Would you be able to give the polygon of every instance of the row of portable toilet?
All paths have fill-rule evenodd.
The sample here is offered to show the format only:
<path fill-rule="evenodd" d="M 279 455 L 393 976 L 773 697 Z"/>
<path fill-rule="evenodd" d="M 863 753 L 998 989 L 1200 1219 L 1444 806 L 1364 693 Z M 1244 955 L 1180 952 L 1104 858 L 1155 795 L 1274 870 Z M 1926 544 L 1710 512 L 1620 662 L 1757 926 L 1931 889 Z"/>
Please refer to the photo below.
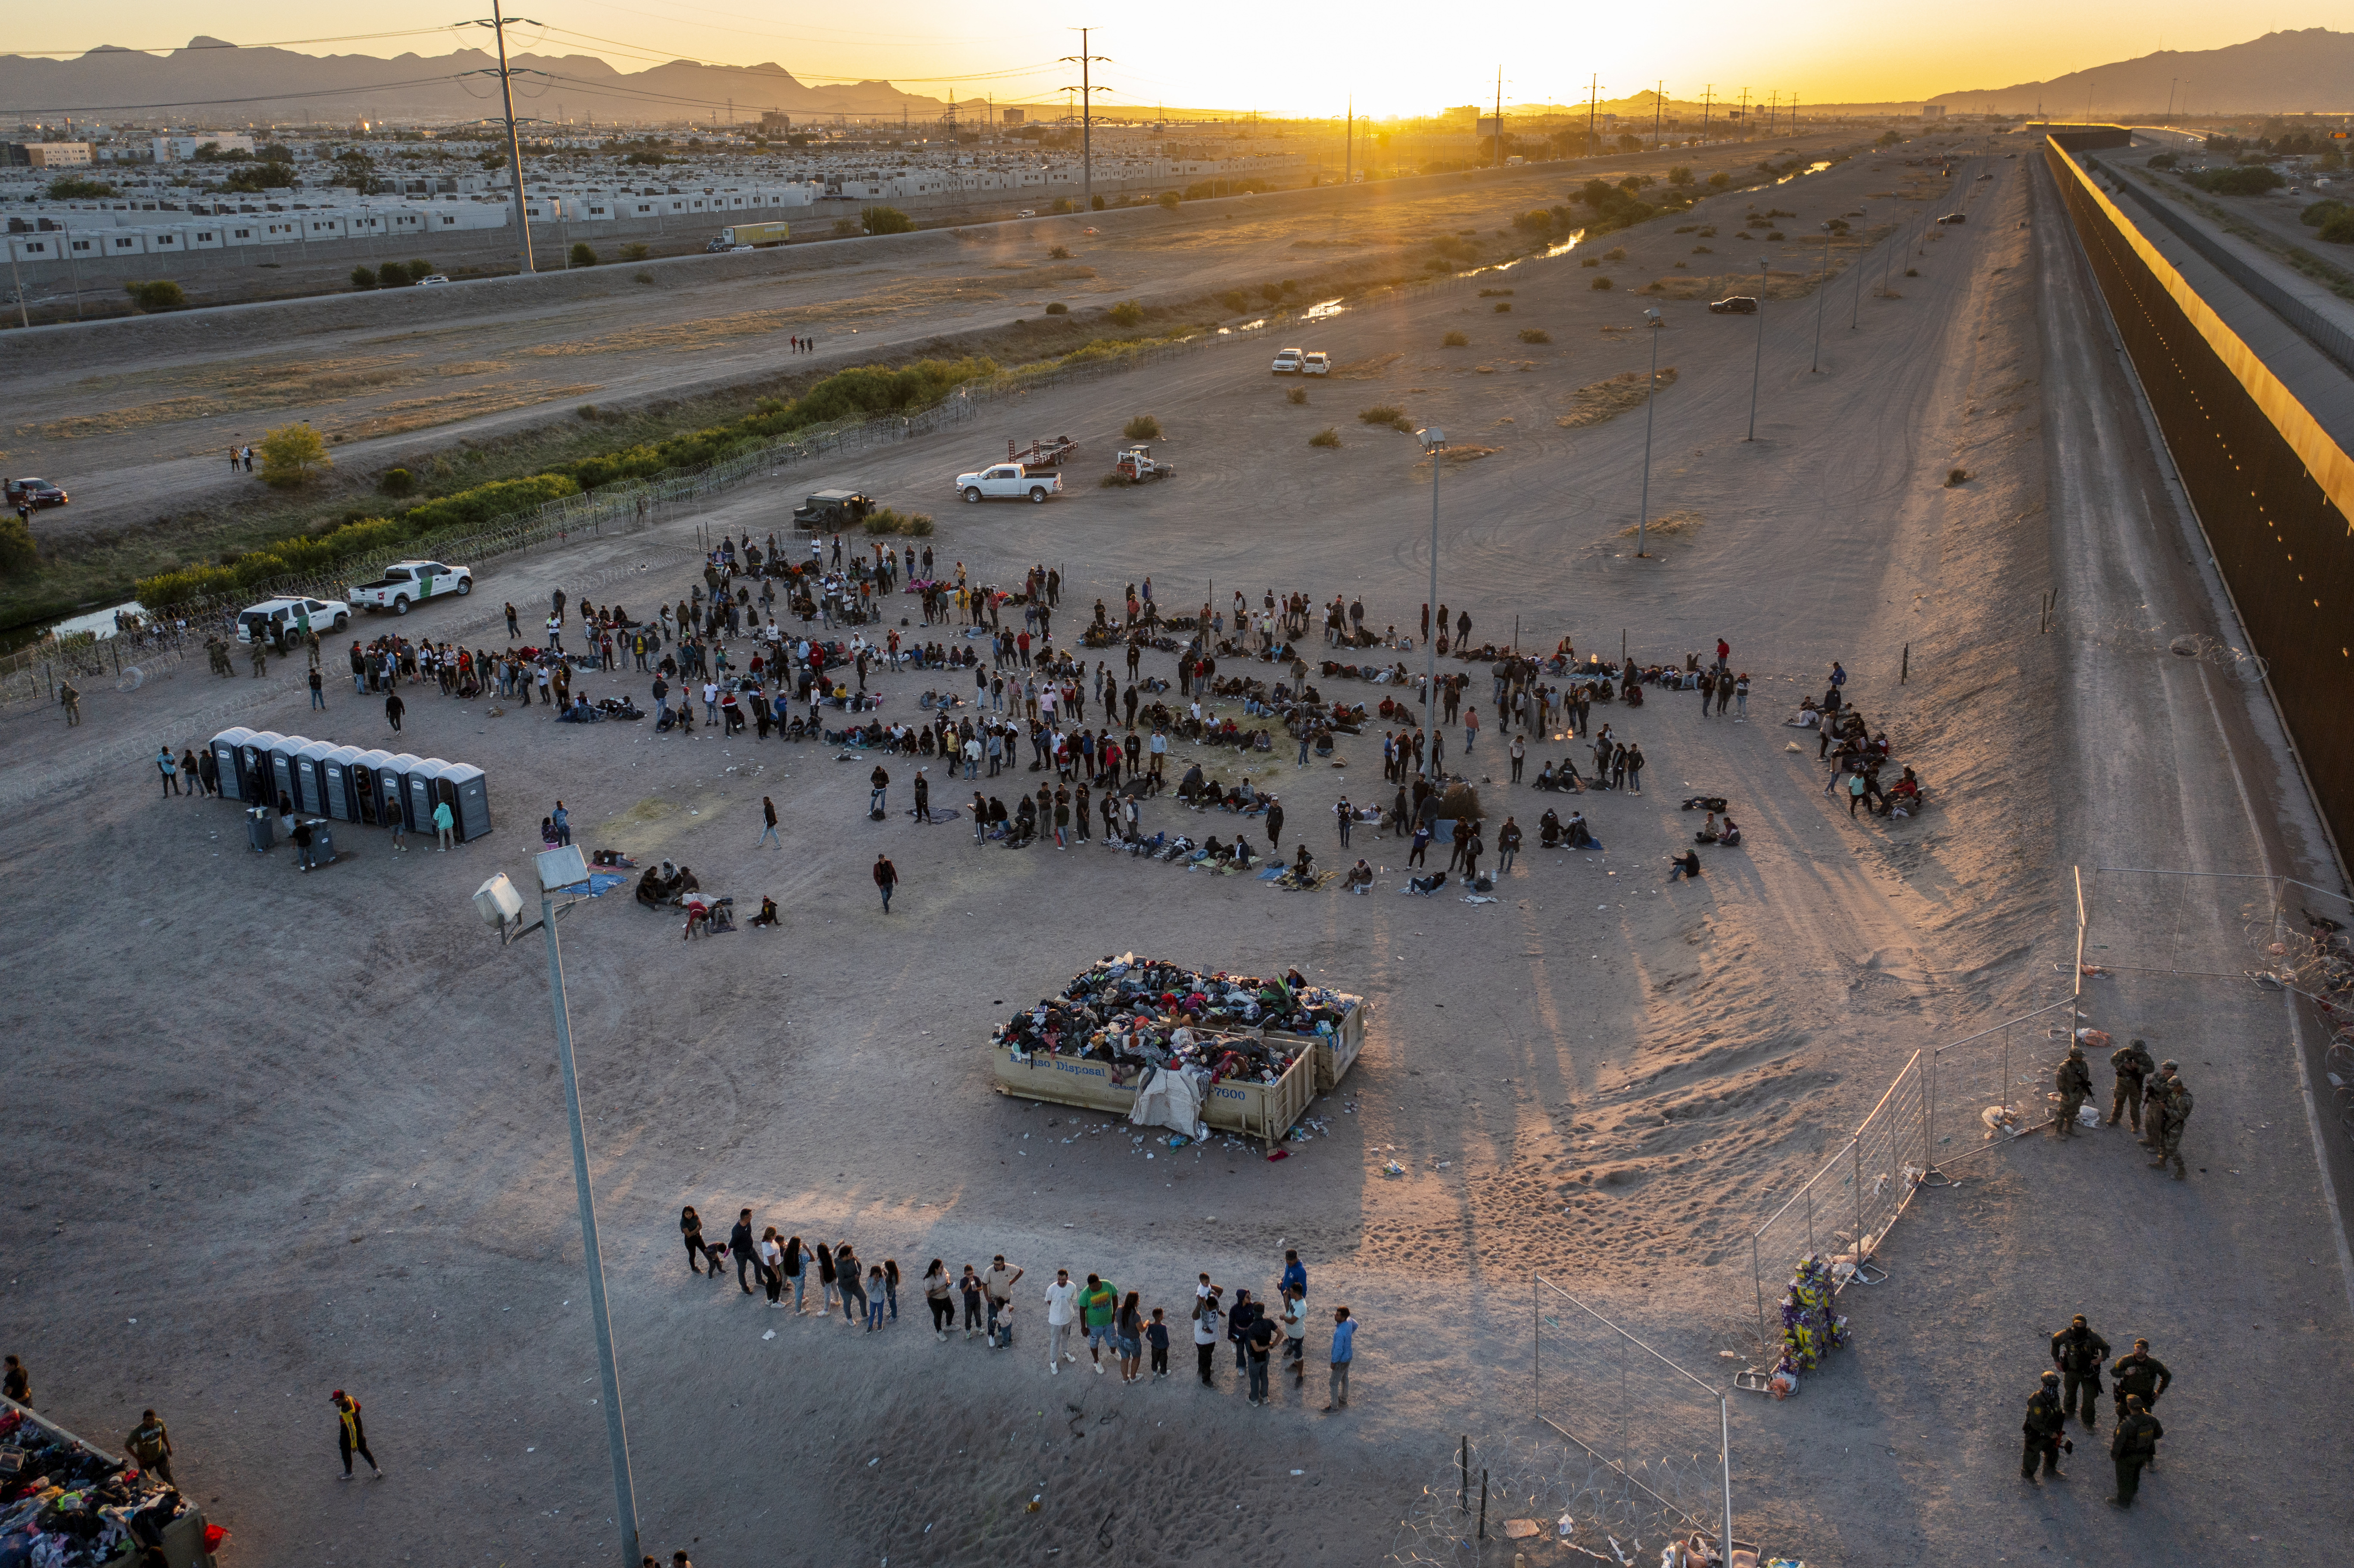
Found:
<path fill-rule="evenodd" d="M 434 809 L 446 801 L 454 818 L 453 837 L 463 842 L 491 832 L 485 774 L 477 767 L 235 727 L 221 732 L 210 741 L 223 797 L 240 802 L 370 826 L 399 826 L 422 833 L 432 832 Z"/>

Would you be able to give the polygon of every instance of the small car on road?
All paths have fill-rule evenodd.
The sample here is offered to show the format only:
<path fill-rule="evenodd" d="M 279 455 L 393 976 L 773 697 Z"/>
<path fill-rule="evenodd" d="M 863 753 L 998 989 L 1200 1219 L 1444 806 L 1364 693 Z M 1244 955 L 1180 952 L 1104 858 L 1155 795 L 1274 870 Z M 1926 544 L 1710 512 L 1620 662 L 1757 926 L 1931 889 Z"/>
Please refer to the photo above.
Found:
<path fill-rule="evenodd" d="M 1304 355 L 1300 368 L 1302 374 L 1310 376 L 1325 376 L 1330 374 L 1331 367 L 1329 355 L 1322 351 L 1311 351 Z"/>
<path fill-rule="evenodd" d="M 1756 313 L 1759 307 L 1755 297 L 1735 295 L 1710 302 L 1707 308 L 1712 313 Z"/>
<path fill-rule="evenodd" d="M 1278 350 L 1272 362 L 1271 372 L 1278 375 L 1304 373 L 1304 356 L 1302 350 L 1296 347 L 1285 347 Z"/>
<path fill-rule="evenodd" d="M 69 497 L 64 489 L 44 479 L 29 477 L 7 480 L 5 489 L 5 500 L 11 509 L 26 504 L 37 509 L 69 504 Z"/>

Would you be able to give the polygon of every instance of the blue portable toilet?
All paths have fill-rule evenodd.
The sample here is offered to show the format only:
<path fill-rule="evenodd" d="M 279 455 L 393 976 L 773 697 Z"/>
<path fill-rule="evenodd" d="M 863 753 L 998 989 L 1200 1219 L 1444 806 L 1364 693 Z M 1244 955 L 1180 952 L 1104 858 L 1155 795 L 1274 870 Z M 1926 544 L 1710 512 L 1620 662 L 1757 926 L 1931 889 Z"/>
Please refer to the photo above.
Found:
<path fill-rule="evenodd" d="M 399 785 L 388 772 L 394 760 L 392 755 L 377 748 L 362 751 L 347 765 L 346 773 L 353 799 L 355 815 L 352 820 L 363 825 L 390 827 L 399 808 Z"/>
<path fill-rule="evenodd" d="M 325 814 L 335 820 L 353 822 L 360 821 L 355 781 L 352 768 L 363 754 L 358 747 L 346 746 L 333 748 L 321 762 L 325 800 Z"/>
<path fill-rule="evenodd" d="M 462 842 L 485 835 L 491 829 L 486 777 L 482 768 L 467 764 L 449 764 L 432 784 L 437 800 L 449 803 L 454 819 L 453 836 Z"/>
<path fill-rule="evenodd" d="M 243 747 L 253 736 L 254 731 L 239 726 L 223 730 L 208 743 L 214 758 L 222 797 L 231 800 L 247 803 L 250 799 L 247 787 L 247 776 Z"/>
<path fill-rule="evenodd" d="M 419 830 L 422 823 L 413 815 L 408 777 L 412 770 L 422 766 L 422 760 L 412 754 L 395 754 L 379 775 L 382 802 L 385 807 L 398 810 L 401 823 L 411 831 Z"/>
<path fill-rule="evenodd" d="M 294 770 L 302 789 L 297 803 L 299 808 L 313 816 L 331 816 L 324 770 L 325 758 L 338 748 L 334 742 L 314 741 L 299 747 L 294 758 Z"/>
<path fill-rule="evenodd" d="M 295 754 L 310 743 L 306 736 L 288 736 L 276 737 L 267 755 L 269 796 L 266 803 L 276 809 L 282 800 L 291 802 L 292 810 L 299 811 L 302 806 L 302 787 Z"/>
<path fill-rule="evenodd" d="M 249 804 L 275 808 L 276 795 L 271 780 L 272 768 L 270 759 L 272 749 L 286 739 L 276 732 L 265 731 L 252 732 L 240 747 L 241 772 L 247 792 L 244 798 Z"/>
<path fill-rule="evenodd" d="M 451 765 L 440 758 L 426 758 L 419 762 L 407 772 L 408 799 L 411 829 L 421 833 L 433 832 L 433 810 L 440 800 L 436 791 L 437 782 Z"/>

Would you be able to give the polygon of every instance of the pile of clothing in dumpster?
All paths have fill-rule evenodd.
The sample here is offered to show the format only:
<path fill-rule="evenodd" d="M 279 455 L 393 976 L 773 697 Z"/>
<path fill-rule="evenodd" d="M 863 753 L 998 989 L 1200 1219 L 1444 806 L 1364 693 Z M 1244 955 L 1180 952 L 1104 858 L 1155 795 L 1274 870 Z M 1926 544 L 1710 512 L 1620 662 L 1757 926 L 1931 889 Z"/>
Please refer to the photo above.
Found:
<path fill-rule="evenodd" d="M 992 1031 L 991 1044 L 1010 1046 L 1022 1057 L 1038 1054 L 1090 1057 L 1112 1064 L 1115 1084 L 1140 1084 L 1154 1069 L 1169 1067 L 1203 1075 L 1208 1084 L 1232 1079 L 1274 1084 L 1320 1033 L 1337 1029 L 1356 1000 L 1309 985 L 1295 970 L 1282 981 L 1201 970 L 1130 953 L 1107 958 L 1075 978 L 1057 997 L 1044 999 Z"/>
<path fill-rule="evenodd" d="M 22 1411 L 12 1408 L 0 1416 L 0 1564 L 63 1568 L 107 1563 L 138 1547 L 158 1544 L 164 1530 L 195 1506 L 159 1478 L 94 1450 Z"/>

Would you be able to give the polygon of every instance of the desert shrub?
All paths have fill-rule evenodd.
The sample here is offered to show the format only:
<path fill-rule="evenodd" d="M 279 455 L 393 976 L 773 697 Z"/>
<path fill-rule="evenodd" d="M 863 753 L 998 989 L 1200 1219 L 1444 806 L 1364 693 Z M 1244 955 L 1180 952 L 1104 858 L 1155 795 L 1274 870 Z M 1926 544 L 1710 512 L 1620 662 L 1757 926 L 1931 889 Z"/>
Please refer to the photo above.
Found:
<path fill-rule="evenodd" d="M 1162 430 L 1156 418 L 1150 415 L 1139 415 L 1129 419 L 1123 427 L 1123 436 L 1131 440 L 1145 440 L 1161 439 Z"/>
<path fill-rule="evenodd" d="M 1468 346 L 1469 339 L 1467 334 L 1459 331 L 1450 331 L 1443 337 L 1443 346 L 1454 347 Z"/>
<path fill-rule="evenodd" d="M 1785 238 L 1784 232 L 1777 230 L 1772 230 L 1766 236 L 1768 241 L 1782 241 Z"/>
<path fill-rule="evenodd" d="M 1295 387 L 1287 391 L 1287 399 L 1291 405 L 1303 406 L 1309 401 L 1306 387 Z"/>
<path fill-rule="evenodd" d="M 1059 302 L 1051 302 L 1044 308 L 1044 313 L 1049 315 L 1066 315 L 1068 312 L 1068 307 L 1066 303 Z"/>
<path fill-rule="evenodd" d="M 1731 183 L 1730 175 L 1723 172 L 1719 172 L 1709 176 L 1707 183 L 1711 186 L 1719 190 L 1726 188 Z"/>
<path fill-rule="evenodd" d="M 436 270 L 429 260 L 419 258 L 413 258 L 407 263 L 407 270 L 412 281 L 419 281 L 434 274 Z"/>
<path fill-rule="evenodd" d="M 383 288 L 400 288 L 409 286 L 414 280 L 406 264 L 398 261 L 389 261 L 383 264 L 377 270 L 378 287 Z"/>
<path fill-rule="evenodd" d="M 412 535 L 447 527 L 478 524 L 504 515 L 532 510 L 546 502 L 578 493 L 583 487 L 567 476 L 557 473 L 543 474 L 476 485 L 409 509 L 402 519 Z"/>
<path fill-rule="evenodd" d="M 1912 268 L 1907 268 L 1904 271 L 1903 275 L 1908 278 L 1914 278 L 1919 276 L 1917 269 Z"/>
<path fill-rule="evenodd" d="M 650 254 L 649 247 L 642 242 L 631 242 L 622 246 L 619 253 L 621 260 L 631 262 L 642 261 L 647 259 Z"/>
<path fill-rule="evenodd" d="M 841 217 L 834 219 L 832 229 L 832 234 L 837 237 L 851 237 L 861 233 L 861 227 L 858 220 L 848 217 Z"/>
<path fill-rule="evenodd" d="M 2285 185 L 2287 182 L 2278 171 L 2260 164 L 2252 164 L 2192 173 L 2186 177 L 2194 185 L 2211 193 L 2233 196 L 2259 196 Z"/>
<path fill-rule="evenodd" d="M 913 219 L 901 210 L 885 206 L 875 206 L 863 208 L 861 216 L 861 223 L 864 232 L 870 235 L 883 235 L 912 232 L 917 227 Z"/>
<path fill-rule="evenodd" d="M 2350 210 L 2344 202 L 2326 198 L 2308 205 L 2300 214 L 2300 221 L 2306 226 L 2318 228 Z"/>
<path fill-rule="evenodd" d="M 1591 283 L 1591 288 L 1596 291 L 1610 291 L 1614 286 L 1613 281 L 1608 276 L 1597 276 Z"/>
<path fill-rule="evenodd" d="M 2169 170 L 2179 166 L 2179 156 L 2172 153 L 2159 153 L 2147 160 L 2147 166 L 2154 169 Z"/>
<path fill-rule="evenodd" d="M 1533 328 L 1524 328 L 1518 333 L 1518 340 L 1524 344 L 1547 344 L 1552 341 L 1548 333 L 1541 329 Z"/>
<path fill-rule="evenodd" d="M 593 268 L 599 264 L 598 255 L 591 246 L 585 242 L 576 242 L 571 246 L 568 255 L 569 265 L 578 268 Z"/>
<path fill-rule="evenodd" d="M 37 546 L 29 529 L 21 518 L 10 513 L 0 515 L 0 574 L 13 575 L 25 571 L 37 563 Z"/>
<path fill-rule="evenodd" d="M 349 273 L 349 281 L 355 290 L 375 290 L 378 285 L 378 275 L 374 270 L 365 266 L 356 266 Z"/>
<path fill-rule="evenodd" d="M 1516 290 L 1510 288 L 1483 288 L 1479 291 L 1479 298 L 1500 297 L 1512 297 Z"/>
<path fill-rule="evenodd" d="M 1627 258 L 1627 253 L 1623 246 L 1614 248 L 1607 251 L 1602 253 L 1602 260 L 1612 261 L 1624 261 Z"/>
<path fill-rule="evenodd" d="M 1714 254 L 1712 248 L 1703 245 L 1698 245 L 1693 248 L 1691 254 L 1697 255 L 1702 255 Z"/>
<path fill-rule="evenodd" d="M 1332 427 L 1327 427 L 1308 439 L 1310 447 L 1326 448 L 1338 448 L 1341 443 L 1337 429 Z"/>
<path fill-rule="evenodd" d="M 1358 417 L 1362 422 L 1370 425 L 1392 425 L 1404 417 L 1404 412 L 1401 408 L 1387 405 L 1380 405 L 1362 409 Z"/>
<path fill-rule="evenodd" d="M 1216 296 L 1217 302 L 1232 313 L 1241 313 L 1248 310 L 1250 302 L 1247 294 L 1239 290 L 1228 290 Z"/>
<path fill-rule="evenodd" d="M 654 275 L 649 270 L 642 270 L 633 274 L 633 281 L 639 284 L 651 286 L 654 284 L 656 281 Z"/>
<path fill-rule="evenodd" d="M 1057 198 L 1050 209 L 1052 213 L 1059 215 L 1071 213 L 1077 210 L 1076 205 L 1068 198 Z"/>
<path fill-rule="evenodd" d="M 379 479 L 377 487 L 382 493 L 394 498 L 405 497 L 414 493 L 418 485 L 412 472 L 404 467 L 396 467 L 387 470 Z"/>
<path fill-rule="evenodd" d="M 1164 191 L 1155 199 L 1163 209 L 1173 212 L 1179 207 L 1181 198 L 1176 191 Z"/>
<path fill-rule="evenodd" d="M 1701 227 L 1697 231 L 1699 237 L 1702 238 L 1714 238 L 1718 233 L 1717 228 L 1712 225 Z"/>
<path fill-rule="evenodd" d="M 302 484 L 313 472 L 333 467 L 323 436 L 306 423 L 296 423 L 268 430 L 260 445 L 264 482 L 276 488 L 292 488 Z"/>
<path fill-rule="evenodd" d="M 1105 196 L 1097 196 L 1090 199 L 1090 210 L 1098 211 L 1106 210 L 1107 202 Z"/>
<path fill-rule="evenodd" d="M 1949 470 L 1946 482 L 1946 487 L 1956 487 L 1967 482 L 1971 476 L 1965 469 L 1956 467 Z"/>
<path fill-rule="evenodd" d="M 1132 328 L 1140 324 L 1145 318 L 1145 312 L 1140 302 L 1132 299 L 1115 303 L 1107 313 L 1112 322 L 1124 328 Z"/>
<path fill-rule="evenodd" d="M 2317 237 L 2324 241 L 2335 244 L 2354 244 L 2354 211 L 2332 218 L 2317 229 Z"/>
<path fill-rule="evenodd" d="M 1673 187 L 1686 187 L 1695 184 L 1693 172 L 1690 166 L 1684 165 L 1671 166 L 1667 175 L 1668 183 Z"/>
<path fill-rule="evenodd" d="M 1581 258 L 1580 266 L 1586 268 L 1598 268 L 1600 264 L 1600 260 L 1598 256 L 1589 255 Z"/>
<path fill-rule="evenodd" d="M 1514 309 L 1511 302 L 1499 302 L 1492 307 L 1494 313 L 1509 313 Z"/>
<path fill-rule="evenodd" d="M 1048 255 L 1050 260 L 1067 260 L 1071 259 L 1072 254 L 1068 248 L 1060 244 L 1051 247 Z"/>
<path fill-rule="evenodd" d="M 903 531 L 907 535 L 917 537 L 928 537 L 935 533 L 935 521 L 929 514 L 917 514 L 909 516 Z"/>
<path fill-rule="evenodd" d="M 185 308 L 188 302 L 180 284 L 169 280 L 125 283 L 126 291 L 142 312 L 155 312 Z"/>

